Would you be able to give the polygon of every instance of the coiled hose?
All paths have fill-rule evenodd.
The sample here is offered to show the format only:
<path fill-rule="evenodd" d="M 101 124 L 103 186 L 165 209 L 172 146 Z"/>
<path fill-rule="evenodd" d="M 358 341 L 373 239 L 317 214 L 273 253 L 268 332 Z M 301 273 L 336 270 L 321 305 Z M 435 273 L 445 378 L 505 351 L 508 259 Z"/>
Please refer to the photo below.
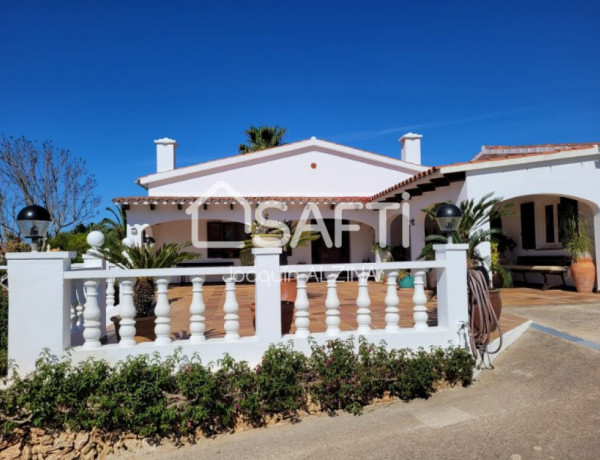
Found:
<path fill-rule="evenodd" d="M 498 319 L 493 309 L 491 304 L 486 273 L 478 269 L 469 269 L 468 274 L 469 312 L 469 335 L 472 353 L 476 359 L 481 358 L 481 362 L 484 363 L 485 355 L 489 355 L 499 352 L 502 346 L 503 336 Z M 497 348 L 493 351 L 488 350 L 488 346 L 491 341 L 491 335 L 497 328 L 500 340 Z"/>

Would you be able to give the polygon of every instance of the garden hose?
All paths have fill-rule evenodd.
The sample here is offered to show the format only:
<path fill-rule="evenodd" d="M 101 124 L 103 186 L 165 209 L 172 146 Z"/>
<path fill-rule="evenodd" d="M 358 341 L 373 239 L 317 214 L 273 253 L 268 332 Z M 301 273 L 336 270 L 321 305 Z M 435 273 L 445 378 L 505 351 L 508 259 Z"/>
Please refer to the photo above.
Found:
<path fill-rule="evenodd" d="M 503 336 L 498 319 L 494 311 L 490 300 L 487 276 L 483 271 L 476 269 L 469 269 L 468 274 L 469 314 L 469 335 L 472 353 L 476 359 L 481 358 L 482 364 L 486 355 L 491 355 L 499 352 L 502 347 L 503 340 Z M 497 349 L 491 351 L 487 349 L 491 341 L 491 336 L 496 327 L 499 334 L 499 343 Z"/>

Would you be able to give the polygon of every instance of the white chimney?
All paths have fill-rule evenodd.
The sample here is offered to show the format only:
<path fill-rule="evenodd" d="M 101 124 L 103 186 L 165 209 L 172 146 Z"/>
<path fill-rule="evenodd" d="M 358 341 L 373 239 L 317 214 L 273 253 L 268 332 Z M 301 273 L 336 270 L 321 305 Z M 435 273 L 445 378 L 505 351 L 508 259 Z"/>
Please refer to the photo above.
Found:
<path fill-rule="evenodd" d="M 421 141 L 422 135 L 413 133 L 407 133 L 398 140 L 401 142 L 401 160 L 412 163 L 421 165 Z"/>
<path fill-rule="evenodd" d="M 175 169 L 175 159 L 176 161 L 175 151 L 177 144 L 175 140 L 167 138 L 163 138 L 153 141 L 156 145 L 157 161 L 157 172 L 163 172 L 173 170 Z"/>

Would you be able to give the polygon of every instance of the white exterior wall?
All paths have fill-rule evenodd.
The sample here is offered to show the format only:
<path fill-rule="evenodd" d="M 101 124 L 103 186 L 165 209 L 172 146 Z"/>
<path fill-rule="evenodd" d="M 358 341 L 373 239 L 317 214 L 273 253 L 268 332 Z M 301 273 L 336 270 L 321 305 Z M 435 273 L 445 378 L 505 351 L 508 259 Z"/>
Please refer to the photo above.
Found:
<path fill-rule="evenodd" d="M 219 181 L 223 181 L 231 185 L 241 196 L 370 196 L 411 176 L 416 172 L 413 168 L 404 167 L 398 162 L 395 167 L 389 164 L 391 159 L 386 159 L 385 163 L 378 161 L 376 154 L 368 160 L 364 159 L 359 160 L 334 152 L 325 152 L 312 149 L 308 151 L 298 151 L 290 156 L 273 157 L 266 159 L 259 158 L 255 161 L 232 165 L 226 168 L 215 168 L 193 176 L 179 178 L 171 182 L 163 181 L 153 184 L 148 191 L 149 196 L 199 196 Z M 312 163 L 317 167 L 311 168 Z"/>

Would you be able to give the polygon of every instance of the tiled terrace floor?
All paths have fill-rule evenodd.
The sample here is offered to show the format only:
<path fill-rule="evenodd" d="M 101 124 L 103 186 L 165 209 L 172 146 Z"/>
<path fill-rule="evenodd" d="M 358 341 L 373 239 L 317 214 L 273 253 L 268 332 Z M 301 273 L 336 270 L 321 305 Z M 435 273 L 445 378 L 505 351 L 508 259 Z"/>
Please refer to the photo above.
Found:
<path fill-rule="evenodd" d="M 571 291 L 553 290 L 544 291 L 530 288 L 502 289 L 503 307 L 514 307 L 540 305 L 553 305 L 595 302 L 600 302 L 600 294 L 582 294 Z M 189 335 L 189 307 L 191 300 L 191 285 L 175 285 L 168 290 L 171 304 L 172 334 L 173 339 L 187 339 Z M 203 295 L 206 306 L 206 338 L 224 337 L 224 313 L 223 308 L 225 293 L 223 285 L 205 285 Z M 340 282 L 338 286 L 338 295 L 341 304 L 340 308 L 341 330 L 346 331 L 357 330 L 355 301 L 358 287 L 356 282 Z M 325 331 L 325 313 L 326 283 L 308 283 L 310 330 L 316 333 Z M 254 335 L 254 330 L 250 306 L 254 299 L 254 286 L 250 284 L 241 284 L 236 286 L 236 293 L 239 309 L 240 332 L 241 337 Z M 372 329 L 383 329 L 384 325 L 386 285 L 369 282 L 369 294 L 371 298 Z M 397 290 L 400 300 L 400 327 L 412 327 L 412 290 Z M 503 332 L 508 331 L 526 321 L 526 318 L 504 312 L 500 322 Z M 436 301 L 435 297 L 427 303 L 429 314 L 429 324 L 433 326 L 437 324 L 436 311 Z M 109 341 L 114 342 L 114 335 L 109 332 Z M 291 334 L 296 331 L 292 323 Z"/>

